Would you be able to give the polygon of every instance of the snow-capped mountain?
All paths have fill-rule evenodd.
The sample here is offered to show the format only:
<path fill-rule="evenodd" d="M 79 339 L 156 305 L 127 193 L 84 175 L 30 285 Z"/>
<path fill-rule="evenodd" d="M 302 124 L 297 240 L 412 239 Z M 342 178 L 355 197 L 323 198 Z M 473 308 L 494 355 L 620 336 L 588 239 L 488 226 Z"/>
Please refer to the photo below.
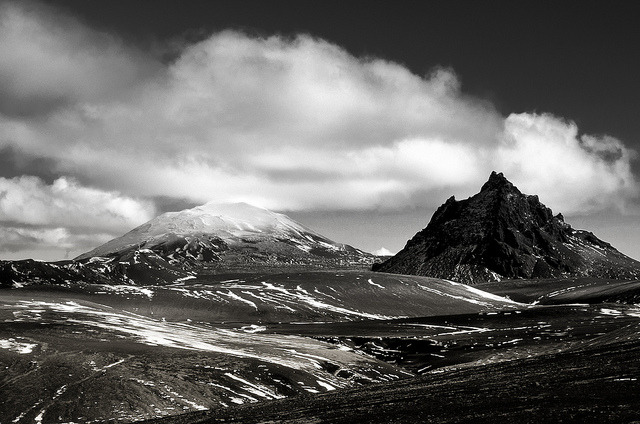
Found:
<path fill-rule="evenodd" d="M 244 203 L 208 204 L 177 212 L 165 213 L 123 235 L 79 256 L 73 260 L 56 263 L 37 263 L 33 261 L 0 261 L 0 286 L 27 284 L 43 281 L 55 284 L 88 283 L 165 284 L 191 278 L 198 272 L 213 272 L 294 269 L 366 268 L 374 262 L 375 256 L 345 244 L 337 243 L 306 227 L 285 215 Z"/>
<path fill-rule="evenodd" d="M 76 258 L 77 261 L 85 261 L 91 258 L 117 258 L 128 260 L 131 255 L 134 262 L 152 258 L 166 260 L 170 265 L 184 269 L 200 268 L 231 269 L 242 267 L 297 265 L 325 267 L 349 265 L 356 263 L 371 263 L 374 256 L 349 246 L 332 241 L 284 215 L 244 203 L 207 203 L 207 204 L 178 212 L 166 213 L 134 229 L 128 233 Z"/>

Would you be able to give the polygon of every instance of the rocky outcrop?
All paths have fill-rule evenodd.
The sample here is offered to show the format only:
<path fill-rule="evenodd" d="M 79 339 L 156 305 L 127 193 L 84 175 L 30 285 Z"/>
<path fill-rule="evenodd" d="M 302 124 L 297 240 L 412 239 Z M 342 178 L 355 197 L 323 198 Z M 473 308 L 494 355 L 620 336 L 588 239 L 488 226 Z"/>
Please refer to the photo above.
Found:
<path fill-rule="evenodd" d="M 574 230 L 560 214 L 554 216 L 551 210 L 539 201 L 538 196 L 523 194 L 500 173 L 493 172 L 479 193 L 467 199 L 458 202 L 453 196 L 437 209 L 427 227 L 415 235 L 398 254 L 383 263 L 374 265 L 373 270 L 381 272 L 418 275 L 449 279 L 469 284 L 484 281 L 499 281 L 503 279 L 563 277 L 568 276 L 590 276 L 621 279 L 636 278 L 640 275 L 640 263 L 624 255 L 588 231 Z"/>

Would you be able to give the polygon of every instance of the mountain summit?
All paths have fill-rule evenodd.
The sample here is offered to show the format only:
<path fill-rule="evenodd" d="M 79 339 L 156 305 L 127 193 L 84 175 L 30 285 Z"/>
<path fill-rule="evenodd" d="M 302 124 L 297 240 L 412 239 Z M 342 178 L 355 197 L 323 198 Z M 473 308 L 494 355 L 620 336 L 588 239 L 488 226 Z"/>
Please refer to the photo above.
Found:
<path fill-rule="evenodd" d="M 587 231 L 575 230 L 565 222 L 561 214 L 554 216 L 551 210 L 540 202 L 537 195 L 524 195 L 500 173 L 493 172 L 479 193 L 465 200 L 457 201 L 453 196 L 437 209 L 427 227 L 414 236 L 399 253 L 381 264 L 374 265 L 374 271 L 427 276 L 450 279 L 469 284 L 485 281 L 499 281 L 503 279 L 584 276 L 621 279 L 640 277 L 640 263 L 624 255 L 608 244 Z"/>

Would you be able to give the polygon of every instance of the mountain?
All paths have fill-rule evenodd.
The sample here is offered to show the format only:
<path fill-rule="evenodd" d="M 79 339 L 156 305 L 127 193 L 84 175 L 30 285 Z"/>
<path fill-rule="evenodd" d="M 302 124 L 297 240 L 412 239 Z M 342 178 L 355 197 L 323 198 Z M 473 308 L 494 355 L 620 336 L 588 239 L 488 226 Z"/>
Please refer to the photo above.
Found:
<path fill-rule="evenodd" d="M 0 261 L 0 286 L 14 286 L 42 282 L 59 285 L 73 284 L 78 282 L 102 284 L 165 284 L 193 278 L 196 273 L 284 269 L 368 268 L 376 257 L 346 244 L 336 243 L 284 215 L 244 203 L 226 204 L 207 203 L 207 204 L 178 212 L 165 213 L 123 235 L 69 261 L 50 263 L 32 261 Z"/>
<path fill-rule="evenodd" d="M 207 204 L 178 212 L 166 213 L 134 229 L 128 233 L 75 258 L 80 261 L 96 257 L 124 257 L 134 254 L 160 257 L 171 265 L 186 268 L 210 267 L 227 269 L 231 267 L 301 265 L 308 266 L 343 265 L 372 262 L 374 256 L 347 245 L 337 243 L 292 220 L 288 216 L 244 203 L 225 204 L 207 203 Z"/>
<path fill-rule="evenodd" d="M 637 279 L 640 274 L 640 263 L 624 255 L 588 231 L 576 230 L 566 223 L 561 214 L 554 216 L 551 210 L 540 202 L 537 195 L 524 195 L 500 173 L 493 172 L 479 193 L 465 200 L 457 201 L 453 196 L 437 209 L 428 225 L 414 236 L 399 253 L 384 262 L 373 266 L 373 270 L 381 272 L 418 275 L 450 279 L 468 284 L 507 279 L 565 277 L 585 276 L 614 279 Z"/>

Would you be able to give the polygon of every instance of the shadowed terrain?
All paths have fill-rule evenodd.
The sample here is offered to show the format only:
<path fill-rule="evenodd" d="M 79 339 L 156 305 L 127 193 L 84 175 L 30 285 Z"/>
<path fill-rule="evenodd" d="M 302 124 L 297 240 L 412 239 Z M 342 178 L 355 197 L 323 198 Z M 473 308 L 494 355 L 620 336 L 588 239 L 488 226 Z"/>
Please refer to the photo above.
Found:
<path fill-rule="evenodd" d="M 577 277 L 575 278 L 539 279 L 531 280 L 510 280 L 506 281 L 481 283 L 477 285 L 478 288 L 501 296 L 506 296 L 513 300 L 528 303 L 534 302 L 541 304 L 594 303 L 610 302 L 634 304 L 640 303 L 640 280 L 615 280 L 586 277 Z"/>

